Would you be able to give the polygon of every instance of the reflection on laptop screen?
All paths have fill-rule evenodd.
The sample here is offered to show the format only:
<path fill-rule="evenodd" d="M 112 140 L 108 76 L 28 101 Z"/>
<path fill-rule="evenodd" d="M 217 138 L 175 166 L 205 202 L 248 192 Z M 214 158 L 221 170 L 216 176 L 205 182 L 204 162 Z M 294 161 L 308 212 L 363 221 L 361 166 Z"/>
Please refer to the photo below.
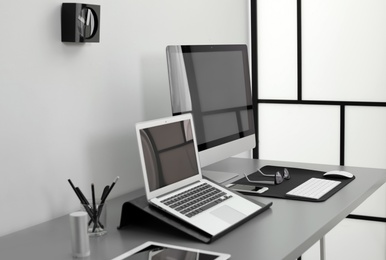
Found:
<path fill-rule="evenodd" d="M 187 178 L 199 174 L 194 145 L 193 140 L 192 128 L 190 119 L 185 121 L 172 123 L 140 130 L 141 139 L 149 187 L 150 191 L 152 191 Z"/>

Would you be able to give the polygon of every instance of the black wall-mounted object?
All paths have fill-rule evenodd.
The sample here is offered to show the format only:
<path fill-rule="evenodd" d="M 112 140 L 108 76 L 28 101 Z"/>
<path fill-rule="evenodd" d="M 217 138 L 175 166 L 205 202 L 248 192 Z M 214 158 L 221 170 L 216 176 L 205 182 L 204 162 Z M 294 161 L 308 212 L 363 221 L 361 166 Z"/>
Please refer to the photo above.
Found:
<path fill-rule="evenodd" d="M 62 3 L 61 18 L 62 42 L 99 42 L 100 34 L 100 6 L 96 5 L 77 3 Z"/>

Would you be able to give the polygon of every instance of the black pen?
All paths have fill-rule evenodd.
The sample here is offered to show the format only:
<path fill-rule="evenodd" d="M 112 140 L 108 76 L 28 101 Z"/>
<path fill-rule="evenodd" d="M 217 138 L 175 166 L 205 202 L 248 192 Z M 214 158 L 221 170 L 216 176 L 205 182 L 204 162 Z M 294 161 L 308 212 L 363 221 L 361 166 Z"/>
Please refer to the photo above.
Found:
<path fill-rule="evenodd" d="M 75 192 L 75 187 L 72 182 L 71 179 L 68 179 L 68 183 L 69 182 L 71 186 L 74 190 Z"/>
<path fill-rule="evenodd" d="M 119 178 L 119 176 L 117 176 L 111 185 L 107 193 L 102 202 L 103 204 L 104 202 L 107 198 L 111 191 L 115 185 Z"/>
<path fill-rule="evenodd" d="M 82 199 L 79 193 L 75 187 L 70 179 L 68 179 L 68 181 L 73 189 L 75 193 L 81 202 L 82 202 Z"/>
<path fill-rule="evenodd" d="M 107 185 L 106 185 L 101 196 L 100 202 L 101 201 L 98 207 L 97 214 L 97 220 L 99 224 L 102 227 L 100 228 L 104 228 L 103 224 L 101 223 L 100 223 L 99 219 L 101 212 L 103 208 L 104 202 L 103 198 L 105 197 L 108 190 L 109 190 L 109 186 Z M 90 219 L 88 225 L 90 225 L 93 220 L 94 219 Z"/>
<path fill-rule="evenodd" d="M 84 196 L 80 189 L 77 187 L 75 187 L 70 179 L 68 179 L 68 181 L 76 194 L 81 203 L 84 204 L 89 205 L 89 203 L 85 197 Z"/>
<path fill-rule="evenodd" d="M 117 176 L 109 188 L 109 186 L 106 186 L 103 191 L 101 199 L 101 204 L 99 206 L 97 216 L 99 220 L 99 218 L 100 216 L 105 202 L 108 196 L 115 185 L 119 178 L 119 176 Z"/>
<path fill-rule="evenodd" d="M 79 192 L 81 203 L 85 205 L 89 206 L 90 204 L 82 192 L 79 188 L 80 187 L 76 187 L 76 190 Z"/>
<path fill-rule="evenodd" d="M 92 212 L 94 212 L 90 205 L 88 201 L 83 194 L 79 188 L 80 187 L 76 187 L 76 189 L 79 193 L 80 197 L 80 201 L 83 206 L 83 207 L 86 211 L 88 214 L 90 218 L 90 221 L 92 221 L 93 221 L 94 217 L 94 213 Z M 92 224 L 89 222 L 88 226 L 89 225 Z"/>
<path fill-rule="evenodd" d="M 92 200 L 93 206 L 92 204 L 93 210 L 92 209 L 93 215 L 93 221 L 94 223 L 93 232 L 95 231 L 97 224 L 97 211 L 96 207 L 95 192 L 94 185 L 92 182 L 91 186 Z"/>
<path fill-rule="evenodd" d="M 99 219 L 104 205 L 105 199 L 107 195 L 108 189 L 109 191 L 109 187 L 110 186 L 106 185 L 102 193 L 101 197 L 101 201 L 98 207 L 97 218 L 99 225 L 103 228 L 104 228 L 102 224 L 100 223 Z"/>
<path fill-rule="evenodd" d="M 73 189 L 75 193 L 79 199 L 81 203 L 84 207 L 90 218 L 91 220 L 93 217 L 93 215 L 90 208 L 89 209 L 89 204 L 87 200 L 84 196 L 80 189 L 77 187 L 75 187 L 70 179 L 68 179 L 68 181 Z"/>
<path fill-rule="evenodd" d="M 106 186 L 102 194 L 100 208 L 98 210 L 98 219 L 100 215 L 105 202 L 108 196 L 115 185 L 119 178 L 119 176 L 117 176 L 109 188 L 109 186 Z"/>
<path fill-rule="evenodd" d="M 101 198 L 101 202 L 103 203 L 105 199 L 105 198 L 107 195 L 110 187 L 108 186 L 110 185 L 106 185 L 102 193 Z"/>

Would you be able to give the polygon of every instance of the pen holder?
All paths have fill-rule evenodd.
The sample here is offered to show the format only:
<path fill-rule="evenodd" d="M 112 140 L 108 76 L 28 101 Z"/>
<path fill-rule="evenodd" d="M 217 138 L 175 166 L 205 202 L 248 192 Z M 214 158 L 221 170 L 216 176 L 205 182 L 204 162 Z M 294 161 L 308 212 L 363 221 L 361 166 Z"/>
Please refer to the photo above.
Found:
<path fill-rule="evenodd" d="M 107 233 L 106 226 L 107 222 L 106 221 L 107 210 L 106 212 L 106 202 L 102 204 L 100 202 L 96 202 L 95 207 L 95 209 L 92 204 L 81 204 L 81 209 L 82 211 L 86 211 L 88 215 L 88 235 L 91 236 L 101 236 Z"/>

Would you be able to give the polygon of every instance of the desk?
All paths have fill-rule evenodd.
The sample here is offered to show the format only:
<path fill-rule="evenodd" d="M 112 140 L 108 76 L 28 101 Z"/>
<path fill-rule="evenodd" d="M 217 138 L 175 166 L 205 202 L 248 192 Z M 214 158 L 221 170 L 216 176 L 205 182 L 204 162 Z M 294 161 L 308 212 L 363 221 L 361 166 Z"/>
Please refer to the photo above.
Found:
<path fill-rule="evenodd" d="M 150 240 L 208 250 L 223 252 L 231 254 L 233 259 L 251 259 L 268 260 L 285 259 L 294 260 L 319 240 L 350 213 L 384 183 L 386 182 L 386 170 L 366 168 L 348 167 L 270 161 L 235 158 L 230 158 L 207 168 L 211 170 L 233 171 L 239 173 L 251 171 L 256 168 L 266 165 L 275 165 L 304 168 L 326 171 L 339 168 L 354 173 L 357 178 L 325 202 L 317 203 L 257 197 L 251 197 L 264 203 L 273 202 L 272 208 L 266 211 L 210 244 L 205 244 L 164 226 L 152 231 L 142 226 L 135 226 L 121 230 L 116 229 L 120 221 L 121 206 L 126 201 L 144 194 L 142 189 L 108 201 L 107 208 L 107 235 L 97 238 L 90 238 L 91 257 L 83 259 L 102 260 L 110 259 L 129 250 L 146 241 Z M 69 217 L 67 215 L 0 238 L 0 255 L 2 259 L 12 260 L 27 259 L 36 260 L 45 259 L 68 260 L 72 259 L 70 241 Z"/>

